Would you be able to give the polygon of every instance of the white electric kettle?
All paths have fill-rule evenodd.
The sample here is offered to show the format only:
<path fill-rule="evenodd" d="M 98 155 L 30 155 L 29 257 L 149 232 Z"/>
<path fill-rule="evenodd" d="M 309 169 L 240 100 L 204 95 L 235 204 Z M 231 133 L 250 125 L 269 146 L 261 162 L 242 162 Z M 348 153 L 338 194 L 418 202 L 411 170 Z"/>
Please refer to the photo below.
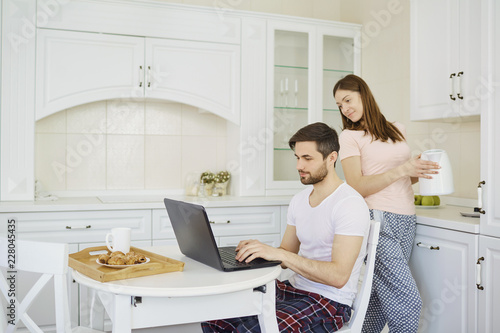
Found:
<path fill-rule="evenodd" d="M 433 149 L 425 151 L 421 154 L 421 159 L 436 162 L 440 165 L 441 169 L 438 169 L 438 174 L 433 174 L 431 179 L 419 178 L 419 189 L 420 195 L 430 196 L 435 195 L 446 195 L 454 192 L 453 175 L 450 161 L 446 152 L 441 149 Z"/>

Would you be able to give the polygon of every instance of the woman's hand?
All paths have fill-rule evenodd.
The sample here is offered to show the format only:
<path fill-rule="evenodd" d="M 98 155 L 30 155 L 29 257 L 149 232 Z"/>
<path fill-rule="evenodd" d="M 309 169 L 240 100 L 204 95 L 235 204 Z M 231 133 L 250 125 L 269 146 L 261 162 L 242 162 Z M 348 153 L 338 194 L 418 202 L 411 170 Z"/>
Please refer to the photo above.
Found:
<path fill-rule="evenodd" d="M 413 158 L 412 158 L 402 165 L 403 173 L 408 176 L 414 178 L 421 178 L 432 179 L 432 174 L 438 174 L 437 169 L 441 168 L 438 163 L 421 159 L 421 154 Z"/>

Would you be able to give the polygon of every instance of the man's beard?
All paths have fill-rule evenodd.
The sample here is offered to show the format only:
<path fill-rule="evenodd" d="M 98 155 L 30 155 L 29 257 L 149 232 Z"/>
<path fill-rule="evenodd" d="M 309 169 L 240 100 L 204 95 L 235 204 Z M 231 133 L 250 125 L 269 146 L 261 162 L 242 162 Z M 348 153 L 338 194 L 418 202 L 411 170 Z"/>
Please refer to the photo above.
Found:
<path fill-rule="evenodd" d="M 318 183 L 324 180 L 324 178 L 328 175 L 328 171 L 325 162 L 322 167 L 314 174 L 309 173 L 309 177 L 301 177 L 300 180 L 302 184 L 306 185 L 310 185 Z"/>

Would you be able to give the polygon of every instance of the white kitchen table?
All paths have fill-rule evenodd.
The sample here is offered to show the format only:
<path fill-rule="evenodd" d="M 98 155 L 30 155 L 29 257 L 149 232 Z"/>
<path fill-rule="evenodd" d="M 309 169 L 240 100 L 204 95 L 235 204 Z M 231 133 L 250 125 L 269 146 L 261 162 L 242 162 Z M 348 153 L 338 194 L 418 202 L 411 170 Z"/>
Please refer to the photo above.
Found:
<path fill-rule="evenodd" d="M 257 315 L 263 332 L 278 332 L 275 308 L 275 280 L 280 274 L 281 266 L 231 272 L 222 272 L 193 260 L 181 254 L 177 246 L 159 246 L 144 249 L 184 262 L 185 266 L 183 272 L 174 272 L 101 283 L 73 270 L 73 278 L 101 300 L 102 306 L 95 301 L 88 305 L 94 328 L 103 330 L 104 318 L 103 306 L 111 319 L 113 333 L 129 333 L 133 329 L 190 323 L 218 319 Z"/>

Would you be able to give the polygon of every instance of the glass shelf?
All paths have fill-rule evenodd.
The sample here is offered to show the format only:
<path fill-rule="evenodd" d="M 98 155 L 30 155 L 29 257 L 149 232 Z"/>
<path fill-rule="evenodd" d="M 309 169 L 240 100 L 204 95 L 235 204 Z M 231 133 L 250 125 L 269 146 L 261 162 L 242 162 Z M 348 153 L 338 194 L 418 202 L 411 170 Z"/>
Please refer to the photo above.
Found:
<path fill-rule="evenodd" d="M 342 73 L 349 74 L 353 74 L 353 72 L 348 70 L 342 70 L 334 69 L 324 68 L 323 71 L 330 72 Z"/>
<path fill-rule="evenodd" d="M 275 65 L 275 68 L 286 68 L 293 69 L 308 70 L 308 67 L 296 66 L 280 65 Z"/>
<path fill-rule="evenodd" d="M 307 111 L 308 109 L 309 108 L 293 107 L 286 107 L 278 106 L 274 106 L 275 109 L 286 110 L 292 110 L 303 111 Z"/>
<path fill-rule="evenodd" d="M 308 67 L 297 66 L 281 65 L 274 65 L 275 68 L 283 68 L 304 70 L 308 70 Z M 347 70 L 336 69 L 328 68 L 324 68 L 323 71 L 330 72 L 342 73 L 349 74 L 353 74 L 353 71 Z"/>

